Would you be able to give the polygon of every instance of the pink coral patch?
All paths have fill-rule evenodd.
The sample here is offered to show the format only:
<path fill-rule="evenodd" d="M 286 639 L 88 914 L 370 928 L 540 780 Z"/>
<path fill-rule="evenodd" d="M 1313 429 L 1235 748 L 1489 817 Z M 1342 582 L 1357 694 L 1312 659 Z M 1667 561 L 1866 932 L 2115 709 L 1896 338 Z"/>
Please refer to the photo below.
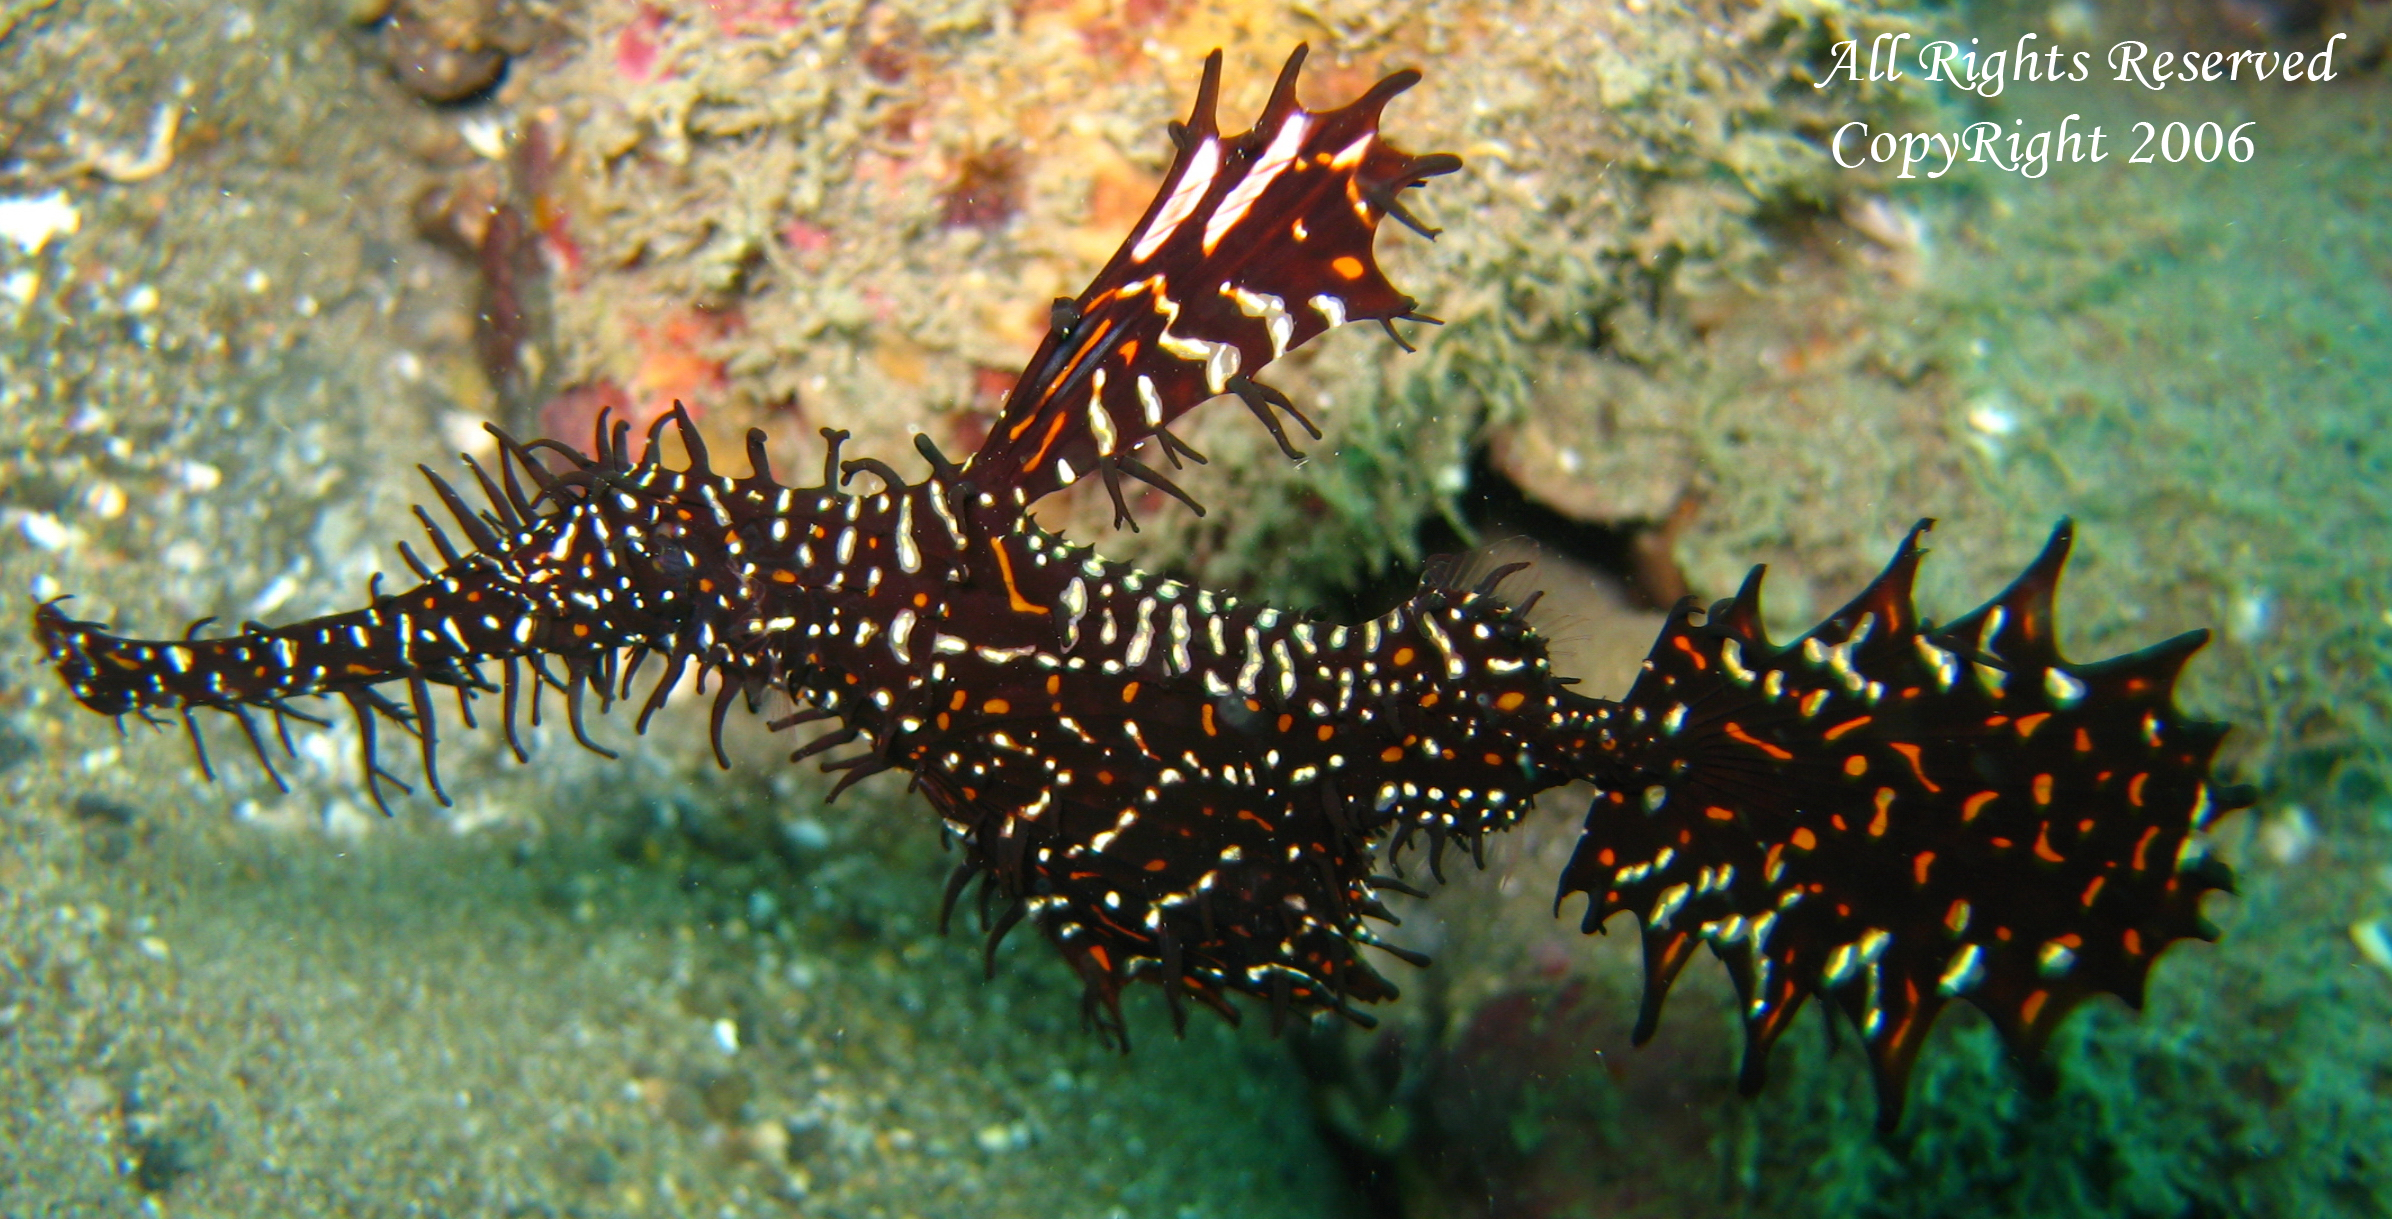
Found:
<path fill-rule="evenodd" d="M 726 35 L 785 31 L 796 27 L 801 21 L 804 6 L 797 0 L 714 0 L 707 6 L 715 16 L 719 29 Z"/>
<path fill-rule="evenodd" d="M 619 31 L 616 39 L 615 60 L 618 70 L 625 79 L 634 83 L 643 83 L 657 76 L 661 50 L 661 35 L 667 16 L 663 10 L 645 6 L 636 18 Z"/>

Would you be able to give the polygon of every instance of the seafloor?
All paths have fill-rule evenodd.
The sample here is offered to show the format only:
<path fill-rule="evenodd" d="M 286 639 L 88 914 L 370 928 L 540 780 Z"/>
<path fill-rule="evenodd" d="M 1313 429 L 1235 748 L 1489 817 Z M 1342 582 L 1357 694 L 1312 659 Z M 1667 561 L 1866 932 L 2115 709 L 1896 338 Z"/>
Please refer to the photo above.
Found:
<path fill-rule="evenodd" d="M 1076 982 L 1024 934 L 982 983 L 977 935 L 933 926 L 946 860 L 926 810 L 886 776 L 831 804 L 753 723 L 733 731 L 733 770 L 713 770 L 698 717 L 670 715 L 612 765 L 543 729 L 528 767 L 451 730 L 452 810 L 412 798 L 381 820 L 356 789 L 347 732 L 303 733 L 287 797 L 220 736 L 211 786 L 177 733 L 119 732 L 71 704 L 23 630 L 0 641 L 0 1215 L 1018 1216 L 2373 1215 L 2392 1213 L 2392 439 L 2392 98 L 2382 1 L 1886 8 L 1832 3 L 959 3 L 0 0 L 0 583 L 154 635 L 204 615 L 285 620 L 350 605 L 412 527 L 413 463 L 480 445 L 478 423 L 562 427 L 686 398 L 721 448 L 762 423 L 783 469 L 811 467 L 826 424 L 893 458 L 914 429 L 967 451 L 1057 296 L 1074 293 L 1144 206 L 1205 49 L 1226 46 L 1225 125 L 1252 113 L 1290 44 L 1313 43 L 1306 100 L 1331 105 L 1402 63 L 1429 75 L 1388 117 L 1391 139 L 1469 161 L 1417 205 L 1446 235 L 1381 241 L 1392 275 L 1445 322 L 1411 357 L 1362 332 L 1323 339 L 1275 378 L 1325 424 L 1311 462 L 1285 464 L 1238 411 L 1199 422 L 1201 523 L 1159 502 L 1106 548 L 1210 583 L 1373 611 L 1424 544 L 1546 547 L 1544 624 L 1593 693 L 1618 693 L 1669 597 L 1721 595 L 1766 560 L 1773 623 L 1793 631 L 1866 579 L 1913 517 L 1941 517 L 1921 598 L 1945 618 L 1998 587 L 2060 515 L 2080 522 L 2062 637 L 2080 660 L 2213 625 L 2187 704 L 2238 725 L 2227 764 L 2264 796 L 2215 835 L 2243 884 L 2210 904 L 2225 941 L 2173 950 L 2141 1015 L 2093 1003 L 2057 1041 L 2057 1095 L 2027 1094 L 1973 1011 L 1954 1011 L 1927 1050 L 1904 1127 L 1873 1135 L 1860 1056 L 1825 1033 L 1789 1037 L 1766 1095 L 1736 1100 L 1725 980 L 1692 967 L 1657 1044 L 1627 1050 L 1634 937 L 1581 938 L 1547 899 L 1577 813 L 1564 792 L 1402 928 L 1440 958 L 1372 1034 L 1169 1029 L 1157 1001 L 1134 1002 L 1128 1058 L 1080 1031 Z M 2048 41 L 2312 49 L 2346 28 L 2338 80 L 2304 87 L 2048 85 L 1981 99 L 1910 85 L 1812 89 L 1832 41 L 1901 31 L 2003 44 L 2030 28 Z M 2048 125 L 2073 112 L 2103 123 L 2253 121 L 2250 163 L 2063 166 L 2034 181 L 1971 167 L 1935 183 L 1832 168 L 1818 148 L 1837 123 Z M 1081 489 L 1043 515 L 1094 534 L 1104 506 Z"/>

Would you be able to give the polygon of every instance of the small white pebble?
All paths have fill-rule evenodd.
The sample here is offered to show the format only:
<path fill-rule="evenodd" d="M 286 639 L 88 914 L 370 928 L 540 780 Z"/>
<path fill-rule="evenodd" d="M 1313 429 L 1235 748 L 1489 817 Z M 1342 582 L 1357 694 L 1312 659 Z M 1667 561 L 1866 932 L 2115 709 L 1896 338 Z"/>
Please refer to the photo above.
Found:
<path fill-rule="evenodd" d="M 2234 642 L 2247 644 L 2264 638 L 2269 632 L 2273 615 L 2273 596 L 2269 589 L 2258 587 L 2245 589 L 2230 605 L 2226 630 L 2229 637 Z"/>
<path fill-rule="evenodd" d="M 783 1163 L 787 1154 L 789 1135 L 787 1127 L 777 1120 L 762 1120 L 751 1125 L 744 1132 L 747 1145 L 757 1158 L 768 1164 Z"/>
<path fill-rule="evenodd" d="M 138 942 L 140 950 L 147 956 L 162 961 L 170 957 L 170 948 L 166 941 L 156 936 L 144 936 Z"/>
<path fill-rule="evenodd" d="M 27 256 L 38 254 L 53 239 L 79 232 L 80 215 L 64 190 L 55 190 L 45 195 L 0 198 L 0 236 L 14 241 Z"/>
<path fill-rule="evenodd" d="M 29 269 L 20 269 L 0 280 L 0 296 L 5 296 L 21 307 L 31 304 L 38 294 L 42 280 L 38 273 Z"/>
<path fill-rule="evenodd" d="M 95 483 L 85 491 L 84 506 L 91 514 L 102 520 L 113 520 L 123 515 L 127 506 L 127 499 L 124 492 L 114 484 L 103 480 Z"/>
<path fill-rule="evenodd" d="M 80 1073 L 70 1077 L 60 1092 L 60 1104 L 74 1121 L 89 1123 L 114 1119 L 119 1099 L 118 1093 L 106 1080 L 93 1075 Z"/>
<path fill-rule="evenodd" d="M 1992 437 L 2004 437 L 2015 433 L 2021 425 L 2018 416 L 1999 395 L 1989 395 L 1971 406 L 1966 417 L 1970 427 L 1981 434 Z"/>
<path fill-rule="evenodd" d="M 496 161 L 503 160 L 507 153 L 507 134 L 505 122 L 497 117 L 484 115 L 466 119 L 459 124 L 459 134 L 467 145 L 477 154 L 488 160 Z"/>
<path fill-rule="evenodd" d="M 2349 929 L 2350 937 L 2364 959 L 2383 970 L 2392 971 L 2392 935 L 2388 935 L 2384 920 L 2372 919 L 2353 923 Z"/>
<path fill-rule="evenodd" d="M 77 531 L 52 515 L 39 512 L 25 512 L 20 518 L 19 529 L 29 542 L 45 550 L 62 551 L 78 541 Z"/>
<path fill-rule="evenodd" d="M 449 411 L 442 415 L 440 425 L 443 441 L 453 451 L 479 454 L 495 448 L 495 440 L 486 429 L 484 417 L 463 411 Z M 414 377 L 402 377 L 410 381 Z"/>
<path fill-rule="evenodd" d="M 712 1025 L 713 1038 L 717 1046 L 726 1054 L 736 1054 L 740 1047 L 740 1039 L 736 1023 L 728 1018 L 715 1020 Z"/>
<path fill-rule="evenodd" d="M 2305 808 L 2295 805 L 2266 820 L 2258 832 L 2259 845 L 2264 853 L 2277 864 L 2287 865 L 2295 863 L 2315 844 L 2317 834 L 2314 822 Z"/>
<path fill-rule="evenodd" d="M 179 462 L 176 468 L 176 476 L 187 490 L 197 493 L 212 491 L 222 483 L 222 474 L 220 469 L 212 464 L 196 461 Z"/>
<path fill-rule="evenodd" d="M 153 312 L 158 308 L 160 300 L 158 292 L 152 285 L 143 284 L 136 287 L 126 294 L 122 303 L 124 310 L 128 313 L 138 316 L 146 315 Z"/>
<path fill-rule="evenodd" d="M 791 844 L 806 852 L 820 852 L 830 845 L 831 836 L 828 827 L 817 818 L 801 816 L 782 823 L 782 832 Z"/>
<path fill-rule="evenodd" d="M 975 1135 L 975 1142 L 986 1153 L 999 1154 L 1025 1147 L 1030 1141 L 1030 1131 L 1025 1123 L 1015 1122 L 1011 1123 L 996 1123 L 981 1128 Z"/>
<path fill-rule="evenodd" d="M 280 575 L 255 597 L 247 608 L 251 617 L 265 617 L 286 602 L 299 591 L 299 581 L 291 574 L 287 572 Z"/>

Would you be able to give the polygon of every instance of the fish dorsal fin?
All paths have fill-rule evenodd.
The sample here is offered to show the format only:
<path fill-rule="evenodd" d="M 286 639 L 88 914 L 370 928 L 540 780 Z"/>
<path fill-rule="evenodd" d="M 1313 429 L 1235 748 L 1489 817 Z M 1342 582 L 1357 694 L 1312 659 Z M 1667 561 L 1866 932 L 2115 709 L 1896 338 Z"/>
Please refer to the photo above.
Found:
<path fill-rule="evenodd" d="M 1277 413 L 1285 413 L 1315 437 L 1319 433 L 1284 395 L 1255 379 L 1264 366 L 1326 330 L 1351 321 L 1423 319 L 1377 267 L 1371 246 L 1380 220 L 1388 214 L 1427 236 L 1435 234 L 1401 205 L 1399 192 L 1461 165 L 1451 154 L 1408 155 L 1379 136 L 1380 113 L 1389 100 L 1418 82 L 1417 71 L 1395 72 L 1345 107 L 1314 113 L 1296 102 L 1296 80 L 1307 51 L 1301 45 L 1288 60 L 1256 125 L 1242 135 L 1224 136 L 1216 120 L 1222 55 L 1209 55 L 1191 116 L 1171 129 L 1179 150 L 1158 194 L 1133 232 L 1080 297 L 1056 302 L 1050 332 L 1026 367 L 968 474 L 982 490 L 1016 489 L 1036 500 L 1093 471 L 1103 476 L 1116 501 L 1117 524 L 1129 519 L 1119 480 L 1126 473 L 1196 505 L 1139 454 L 1151 440 L 1173 467 L 1194 452 L 1165 431 L 1174 420 L 1216 395 L 1237 394 L 1294 457 Z"/>

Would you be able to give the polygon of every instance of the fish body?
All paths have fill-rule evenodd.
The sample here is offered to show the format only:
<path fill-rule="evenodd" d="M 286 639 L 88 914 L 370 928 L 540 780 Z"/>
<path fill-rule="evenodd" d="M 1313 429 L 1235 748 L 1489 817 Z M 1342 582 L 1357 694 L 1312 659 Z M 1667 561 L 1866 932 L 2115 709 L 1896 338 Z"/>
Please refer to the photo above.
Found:
<path fill-rule="evenodd" d="M 2180 715 L 2173 684 L 2203 632 L 2090 665 L 2061 657 L 2052 608 L 2073 530 L 2064 522 L 2019 579 L 1980 609 L 1938 627 L 1910 601 L 1925 521 L 1853 602 L 1785 645 L 1761 631 L 1758 568 L 1733 599 L 1676 607 L 1627 696 L 1616 702 L 1574 694 L 1499 567 L 1478 577 L 1438 560 L 1405 602 L 1363 623 L 1331 623 L 1135 570 L 1039 528 L 1036 500 L 1093 474 L 1130 525 L 1125 477 L 1197 506 L 1161 469 L 1198 456 L 1168 426 L 1210 398 L 1236 396 L 1294 457 L 1284 419 L 1319 432 L 1259 371 L 1294 347 L 1349 321 L 1430 321 L 1378 271 L 1371 244 L 1384 217 L 1434 235 L 1398 198 L 1460 160 L 1403 153 L 1378 134 L 1379 111 L 1418 76 L 1398 72 L 1339 110 L 1311 112 L 1295 102 L 1299 47 L 1252 131 L 1227 137 L 1214 120 L 1221 59 L 1211 58 L 1157 200 L 1088 290 L 1053 307 L 1053 324 L 981 450 L 959 464 L 922 438 L 918 478 L 870 457 L 842 462 L 835 431 L 818 486 L 783 484 L 751 432 L 745 476 L 721 472 L 678 407 L 639 444 L 602 418 L 588 450 L 501 434 L 496 476 L 469 461 L 481 507 L 426 471 L 464 546 L 419 511 L 440 562 L 400 550 L 420 581 L 349 612 L 217 638 L 131 639 L 42 603 L 35 629 L 67 688 L 97 713 L 180 716 L 206 764 L 196 711 L 229 713 L 277 781 L 262 715 L 288 748 L 295 699 L 334 698 L 355 718 L 368 790 L 385 802 L 377 724 L 411 735 L 438 798 L 436 687 L 454 692 L 462 719 L 493 695 L 507 736 L 555 689 L 584 745 L 584 708 L 632 697 L 646 661 L 660 662 L 636 719 L 642 731 L 692 670 L 711 691 L 715 750 L 729 711 L 784 696 L 799 709 L 771 727 L 821 726 L 792 760 L 824 756 L 839 785 L 901 769 L 964 848 L 946 906 L 977 882 L 990 948 L 1028 921 L 1075 967 L 1092 1023 L 1120 1036 L 1119 997 L 1135 981 L 1236 1018 L 1240 993 L 1289 1015 L 1345 1016 L 1398 993 L 1363 950 L 1426 962 L 1378 935 L 1410 850 L 1441 880 L 1448 848 L 1482 851 L 1547 789 L 1582 780 L 1596 792 L 1556 899 L 1586 894 L 1585 930 L 1627 911 L 1641 924 L 1647 981 L 1637 1038 L 1651 1037 L 1671 981 L 1702 946 L 1723 960 L 1743 999 L 1746 1091 L 1762 1086 L 1769 1049 L 1808 998 L 1834 1003 L 1863 1037 L 1888 1125 L 1933 1018 L 1953 998 L 1976 1003 L 2029 1063 L 2072 1007 L 2099 992 L 2139 1005 L 2151 962 L 2175 939 L 2213 937 L 2199 904 L 2232 877 L 2202 851 L 2201 830 L 2251 797 L 2210 773 L 2223 728 Z"/>

